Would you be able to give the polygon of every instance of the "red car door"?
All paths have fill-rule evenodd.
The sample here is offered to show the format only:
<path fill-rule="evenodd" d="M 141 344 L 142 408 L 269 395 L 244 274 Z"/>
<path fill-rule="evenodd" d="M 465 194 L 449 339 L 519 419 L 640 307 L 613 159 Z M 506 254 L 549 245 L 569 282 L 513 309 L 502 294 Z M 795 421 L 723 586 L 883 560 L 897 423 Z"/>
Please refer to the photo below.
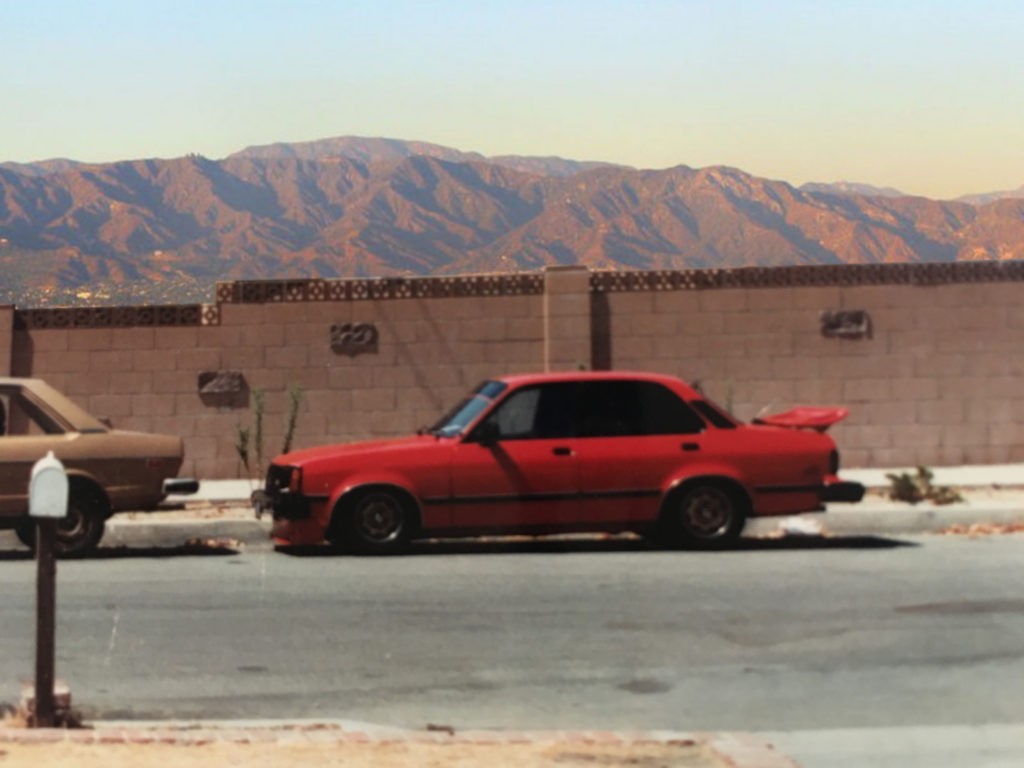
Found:
<path fill-rule="evenodd" d="M 662 385 L 654 382 L 625 380 L 583 383 L 580 390 L 579 438 L 577 442 L 583 516 L 594 524 L 654 520 L 659 513 L 664 483 L 683 465 L 700 457 L 705 446 L 704 423 L 677 395 Z"/>
<path fill-rule="evenodd" d="M 570 530 L 580 523 L 579 479 L 575 440 L 572 436 L 575 383 L 551 383 L 525 387 L 510 393 L 498 403 L 471 434 L 454 448 L 452 455 L 452 496 L 450 500 L 452 527 L 463 530 Z"/>

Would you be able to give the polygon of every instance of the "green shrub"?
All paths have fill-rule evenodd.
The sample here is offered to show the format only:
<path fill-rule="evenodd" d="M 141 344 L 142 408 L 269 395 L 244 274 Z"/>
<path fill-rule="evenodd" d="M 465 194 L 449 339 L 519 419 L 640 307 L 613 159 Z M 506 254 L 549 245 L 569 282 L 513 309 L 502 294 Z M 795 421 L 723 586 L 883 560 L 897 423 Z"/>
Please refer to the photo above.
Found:
<path fill-rule="evenodd" d="M 917 466 L 916 474 L 904 473 L 891 473 L 886 475 L 890 482 L 889 499 L 896 501 L 901 501 L 913 504 L 926 501 L 939 505 L 963 502 L 963 498 L 957 490 L 946 486 L 937 486 L 933 484 L 934 473 L 925 466 Z"/>
<path fill-rule="evenodd" d="M 254 473 L 261 479 L 265 471 L 264 460 L 264 421 L 266 394 L 264 389 L 253 389 L 252 394 L 253 426 L 236 425 L 236 435 L 235 450 L 245 470 L 247 477 L 251 479 Z M 284 428 L 284 438 L 280 453 L 287 453 L 291 450 L 298 419 L 298 415 L 304 396 L 303 388 L 293 384 L 288 387 L 288 408 Z"/>

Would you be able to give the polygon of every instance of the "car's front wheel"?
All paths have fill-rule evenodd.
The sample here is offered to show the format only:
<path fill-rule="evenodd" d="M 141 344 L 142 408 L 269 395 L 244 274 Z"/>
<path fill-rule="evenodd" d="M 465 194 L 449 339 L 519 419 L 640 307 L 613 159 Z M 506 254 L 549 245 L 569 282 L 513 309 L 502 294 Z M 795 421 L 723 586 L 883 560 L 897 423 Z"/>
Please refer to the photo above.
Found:
<path fill-rule="evenodd" d="M 686 486 L 672 493 L 665 501 L 660 523 L 660 537 L 669 545 L 708 549 L 721 549 L 735 544 L 745 524 L 747 506 L 738 491 L 723 484 L 707 482 Z"/>
<path fill-rule="evenodd" d="M 398 552 L 405 548 L 410 538 L 413 524 L 413 515 L 409 502 L 393 491 L 384 489 L 375 489 L 362 492 L 350 500 L 343 515 L 344 524 L 340 528 L 340 536 L 333 533 L 328 537 L 332 544 L 351 547 L 360 552 L 382 554 Z"/>
<path fill-rule="evenodd" d="M 71 556 L 83 554 L 94 550 L 104 534 L 106 516 L 104 503 L 94 490 L 86 486 L 73 484 L 69 491 L 67 514 L 56 521 L 54 544 L 54 552 L 59 556 Z M 34 549 L 37 528 L 35 522 L 31 520 L 16 528 L 16 536 L 27 546 Z"/>

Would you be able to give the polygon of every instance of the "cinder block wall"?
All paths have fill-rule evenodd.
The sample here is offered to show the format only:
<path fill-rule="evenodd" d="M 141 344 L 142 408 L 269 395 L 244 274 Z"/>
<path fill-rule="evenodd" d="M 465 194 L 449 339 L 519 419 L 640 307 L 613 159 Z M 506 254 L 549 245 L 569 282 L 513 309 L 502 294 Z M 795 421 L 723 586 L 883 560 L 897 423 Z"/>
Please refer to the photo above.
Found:
<path fill-rule="evenodd" d="M 700 382 L 707 394 L 745 419 L 798 404 L 843 405 L 850 409 L 849 419 L 833 429 L 847 466 L 941 465 L 1024 461 L 1024 388 L 1019 384 L 1024 373 L 1024 283 L 976 283 L 972 284 L 798 287 L 610 294 L 611 367 L 659 370 Z M 871 335 L 861 339 L 827 338 L 821 334 L 820 314 L 829 309 L 866 310 L 871 318 Z"/>
<path fill-rule="evenodd" d="M 1018 385 L 1024 366 L 1024 263 L 893 265 L 664 272 L 591 272 L 579 268 L 518 275 L 375 280 L 248 282 L 219 284 L 217 305 L 0 311 L 0 367 L 9 359 L 11 374 L 44 377 L 93 412 L 124 428 L 180 434 L 186 441 L 186 473 L 208 478 L 244 475 L 235 447 L 240 429 L 253 429 L 255 392 L 265 392 L 263 463 L 282 448 L 290 386 L 303 390 L 294 446 L 403 434 L 431 423 L 477 382 L 496 373 L 529 370 L 572 370 L 582 367 L 657 370 L 699 382 L 708 394 L 744 418 L 801 404 L 848 405 L 852 416 L 834 430 L 847 466 L 893 466 L 1024 461 L 1024 389 Z M 870 334 L 861 339 L 824 337 L 820 315 L 826 310 L 864 310 L 870 318 Z M 332 331 L 347 325 L 372 325 L 377 335 L 375 348 L 359 351 L 332 345 Z M 200 393 L 200 374 L 240 373 L 245 387 L 238 393 Z"/>
<path fill-rule="evenodd" d="M 406 434 L 433 423 L 475 384 L 498 371 L 543 369 L 544 365 L 543 277 L 538 274 L 527 279 L 422 281 L 424 297 L 405 295 L 391 283 L 386 299 L 346 292 L 335 301 L 324 295 L 311 301 L 307 293 L 283 299 L 272 284 L 229 284 L 221 286 L 224 301 L 213 307 L 182 308 L 177 317 L 168 312 L 165 321 L 194 324 L 121 327 L 81 327 L 90 323 L 159 321 L 143 309 L 121 311 L 119 318 L 66 310 L 30 310 L 21 313 L 23 327 L 14 333 L 14 374 L 44 378 L 95 414 L 108 417 L 119 428 L 179 434 L 186 440 L 186 473 L 208 478 L 245 476 L 236 449 L 240 429 L 249 429 L 251 465 L 256 466 L 255 394 L 263 391 L 263 465 L 283 448 L 290 387 L 303 391 L 293 447 L 306 447 L 327 442 Z M 354 355 L 332 350 L 331 328 L 348 324 L 372 324 L 378 332 L 377 350 Z M 246 387 L 240 394 L 202 395 L 198 377 L 205 372 L 238 372 Z M 372 281 L 346 281 L 333 287 L 365 286 Z M 255 289 L 240 297 L 238 288 Z"/>

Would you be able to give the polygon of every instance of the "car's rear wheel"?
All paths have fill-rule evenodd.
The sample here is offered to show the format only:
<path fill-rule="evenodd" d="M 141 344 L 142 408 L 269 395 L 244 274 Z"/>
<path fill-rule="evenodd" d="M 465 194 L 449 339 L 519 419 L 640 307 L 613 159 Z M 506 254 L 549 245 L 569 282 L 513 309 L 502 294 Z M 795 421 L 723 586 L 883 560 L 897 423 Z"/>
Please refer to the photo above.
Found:
<path fill-rule="evenodd" d="M 719 549 L 734 545 L 743 529 L 746 519 L 746 504 L 738 491 L 724 484 L 712 483 L 696 483 L 677 490 L 666 499 L 661 519 L 659 532 L 666 543 L 676 546 L 707 549 Z"/>
<path fill-rule="evenodd" d="M 332 533 L 328 538 L 333 544 L 348 546 L 360 552 L 382 554 L 401 551 L 408 544 L 413 524 L 413 515 L 409 502 L 393 491 L 384 489 L 375 489 L 362 492 L 347 504 L 347 510 L 344 514 L 340 537 Z"/>
<path fill-rule="evenodd" d="M 66 516 L 57 520 L 54 541 L 54 551 L 59 556 L 71 556 L 83 554 L 95 550 L 105 531 L 106 508 L 103 500 L 91 486 L 74 482 L 69 489 L 68 507 Z M 19 526 L 16 530 L 16 534 L 21 542 L 30 548 L 35 549 L 36 525 L 33 520 Z"/>

